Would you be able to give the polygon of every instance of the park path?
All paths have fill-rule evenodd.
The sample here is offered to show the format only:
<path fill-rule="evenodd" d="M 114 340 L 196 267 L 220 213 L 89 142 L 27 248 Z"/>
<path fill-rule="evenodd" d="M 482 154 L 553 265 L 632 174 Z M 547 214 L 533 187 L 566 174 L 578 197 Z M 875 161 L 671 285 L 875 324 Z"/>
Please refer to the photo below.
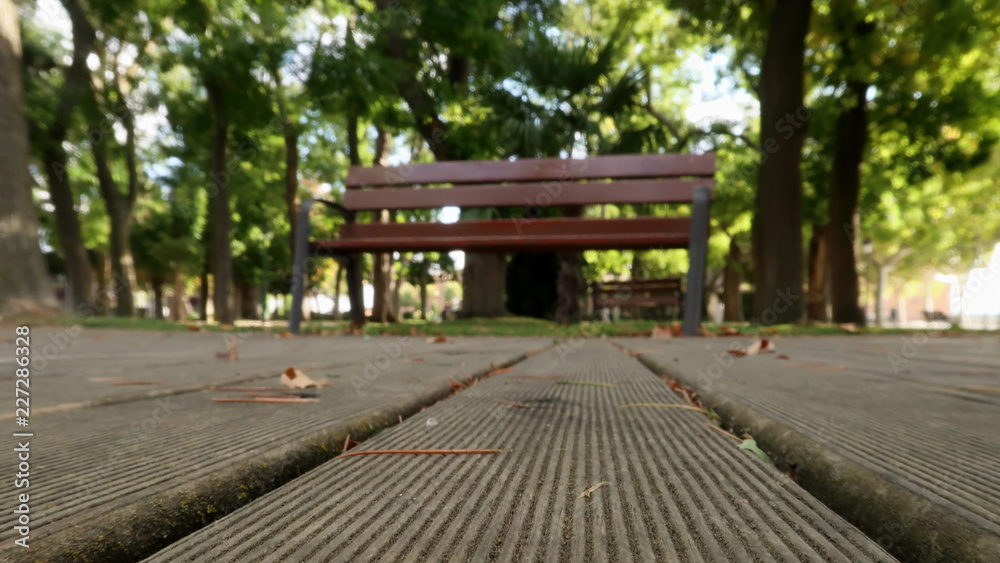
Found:
<path fill-rule="evenodd" d="M 606 342 L 574 340 L 533 356 L 426 410 L 358 447 L 356 451 L 387 449 L 500 449 L 499 454 L 357 456 L 335 459 L 160 552 L 149 561 L 616 561 L 888 561 L 892 559 L 876 544 L 739 443 L 706 426 L 704 414 L 681 408 L 685 404 L 657 377 L 636 360 Z"/>
<path fill-rule="evenodd" d="M 66 329 L 36 329 L 34 343 L 61 342 L 31 378 L 31 550 L 13 547 L 14 525 L 0 527 L 0 561 L 139 561 L 430 560 L 889 561 L 1000 561 L 1000 382 L 997 336 L 778 337 L 776 353 L 736 358 L 726 350 L 748 346 L 749 338 L 608 339 L 458 338 L 437 344 L 422 337 L 296 337 L 249 334 L 238 339 L 239 362 L 221 358 L 228 345 L 223 334 L 87 330 L 64 339 Z M 304 404 L 219 404 L 211 398 L 235 395 L 211 390 L 216 385 L 270 386 L 290 364 L 333 384 L 317 391 L 319 402 Z M 737 435 L 748 431 L 776 463 L 774 467 L 709 425 L 705 415 L 689 409 L 658 375 L 674 379 L 699 395 Z M 337 457 L 347 435 L 365 441 L 353 451 L 408 448 L 496 448 L 500 454 Z M 11 455 L 0 458 L 0 470 L 15 474 L 17 459 Z M 8 478 L 0 485 L 12 502 L 19 491 Z M 147 381 L 152 385 L 113 385 L 120 381 Z M 14 355 L 3 352 L 0 364 L 11 364 Z"/>
<path fill-rule="evenodd" d="M 666 374 L 698 391 L 706 405 L 714 408 L 739 432 L 751 432 L 780 467 L 795 474 L 797 482 L 903 560 L 918 561 L 1000 561 L 1000 338 L 996 334 L 955 336 L 944 333 L 918 333 L 906 335 L 777 338 L 775 353 L 741 357 L 728 354 L 727 349 L 746 350 L 752 338 L 677 340 L 623 339 L 616 341 L 657 373 Z"/>
<path fill-rule="evenodd" d="M 32 329 L 33 358 L 38 359 L 47 343 L 62 342 L 42 361 L 35 361 L 31 384 L 32 414 L 28 428 L 15 427 L 12 418 L 4 421 L 12 430 L 32 432 L 32 438 L 8 438 L 8 455 L 0 456 L 1 489 L 11 505 L 22 492 L 30 495 L 30 550 L 15 546 L 14 518 L 9 509 L 0 533 L 0 561 L 135 561 L 338 455 L 347 435 L 360 441 L 450 394 L 453 385 L 519 360 L 550 343 L 536 339 L 487 338 L 430 343 L 423 337 L 312 337 L 280 338 L 258 333 L 239 338 L 237 362 L 215 356 L 228 350 L 228 342 L 221 333 L 159 333 L 88 329 L 67 337 L 65 329 Z M 242 393 L 208 391 L 214 385 L 277 386 L 279 374 L 292 364 L 316 379 L 327 379 L 333 385 L 317 390 L 319 402 L 303 404 L 216 403 L 212 397 L 240 397 Z M 14 488 L 19 460 L 11 450 L 24 440 L 30 441 L 30 487 Z M 13 342 L 0 360 L 13 368 Z M 3 379 L 13 402 L 13 369 Z M 121 380 L 155 382 L 151 385 L 113 385 Z"/>

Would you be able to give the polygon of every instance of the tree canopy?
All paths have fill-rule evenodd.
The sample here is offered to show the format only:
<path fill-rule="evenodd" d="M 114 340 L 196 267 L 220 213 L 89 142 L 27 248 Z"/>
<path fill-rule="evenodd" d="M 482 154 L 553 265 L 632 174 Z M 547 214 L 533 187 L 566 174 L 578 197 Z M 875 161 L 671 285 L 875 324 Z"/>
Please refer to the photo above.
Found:
<path fill-rule="evenodd" d="M 31 140 L 13 175 L 20 199 L 35 204 L 13 206 L 24 221 L 14 239 L 31 254 L 43 253 L 67 307 L 84 314 L 138 315 L 138 294 L 152 295 L 154 315 L 215 317 L 221 324 L 263 313 L 263 292 L 288 293 L 297 207 L 307 197 L 341 198 L 348 166 L 446 160 L 535 158 L 666 152 L 717 152 L 716 200 L 712 206 L 708 290 L 725 304 L 727 320 L 741 319 L 741 292 L 751 285 L 756 296 L 750 320 L 764 323 L 815 320 L 862 323 L 860 280 L 873 266 L 880 282 L 970 270 L 1000 239 L 1000 146 L 1000 6 L 975 0 L 902 3 L 889 0 L 665 1 L 339 1 L 195 0 L 174 4 L 144 0 L 27 0 L 2 14 L 19 32 L 17 56 L 4 61 L 24 82 L 5 96 Z M 470 253 L 456 264 L 446 254 L 366 257 L 366 276 L 376 287 L 376 317 L 398 319 L 401 285 L 420 287 L 454 276 L 463 280 L 462 310 L 475 316 L 506 313 L 505 291 L 525 303 L 554 292 L 582 302 L 571 278 L 676 277 L 688 269 L 684 251 L 593 251 L 557 259 L 552 285 L 533 295 L 525 264 L 544 262 Z M 684 212 L 667 206 L 462 210 L 460 215 L 613 217 Z M 341 268 L 331 260 L 310 273 L 311 285 L 328 293 L 343 293 Z M 372 220 L 410 222 L 457 215 L 448 210 L 372 213 Z M 793 292 L 795 305 L 776 315 L 770 305 L 783 290 Z M 538 314 L 575 321 L 579 311 L 536 307 Z M 335 233 L 339 219 L 315 216 L 317 227 Z M 47 277 L 37 268 L 24 276 Z"/>

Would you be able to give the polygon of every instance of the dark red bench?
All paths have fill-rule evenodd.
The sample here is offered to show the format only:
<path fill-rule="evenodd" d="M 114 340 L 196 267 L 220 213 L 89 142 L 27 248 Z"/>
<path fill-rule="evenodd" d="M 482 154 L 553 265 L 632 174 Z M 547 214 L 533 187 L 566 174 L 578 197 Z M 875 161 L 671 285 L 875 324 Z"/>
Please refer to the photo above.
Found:
<path fill-rule="evenodd" d="M 684 300 L 680 278 L 663 278 L 620 281 L 594 282 L 591 287 L 594 309 L 617 307 L 667 307 L 673 310 L 675 317 L 679 316 Z"/>
<path fill-rule="evenodd" d="M 289 330 L 296 334 L 300 327 L 308 258 L 320 256 L 333 257 L 346 266 L 352 323 L 364 323 L 359 255 L 363 253 L 460 250 L 477 252 L 562 251 L 687 248 L 689 252 L 688 297 L 684 320 L 684 334 L 698 335 L 708 236 L 709 205 L 713 195 L 715 155 L 658 154 L 602 156 L 583 159 L 524 159 L 513 161 L 453 161 L 395 167 L 351 167 L 347 176 L 343 204 L 320 199 L 304 201 L 299 211 L 292 287 L 294 295 Z M 358 212 L 401 209 L 534 207 L 656 203 L 693 204 L 690 217 L 646 217 L 615 219 L 577 218 L 511 218 L 443 223 L 362 223 L 356 220 Z M 309 212 L 317 201 L 340 213 L 346 221 L 335 239 L 310 241 Z"/>

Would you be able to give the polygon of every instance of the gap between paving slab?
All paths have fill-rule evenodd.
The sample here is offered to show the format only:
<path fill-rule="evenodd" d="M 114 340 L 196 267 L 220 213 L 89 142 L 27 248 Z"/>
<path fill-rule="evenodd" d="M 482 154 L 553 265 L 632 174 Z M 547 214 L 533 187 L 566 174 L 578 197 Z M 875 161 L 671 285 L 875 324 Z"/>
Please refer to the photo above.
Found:
<path fill-rule="evenodd" d="M 715 410 L 737 433 L 749 432 L 773 458 L 795 460 L 796 481 L 806 490 L 881 544 L 902 560 L 928 563 L 958 561 L 993 563 L 1000 561 L 1000 537 L 945 507 L 913 492 L 876 471 L 842 455 L 822 442 L 796 431 L 765 413 L 724 394 L 700 387 L 694 375 L 650 354 L 633 352 L 640 361 L 655 373 L 668 375 L 697 392 L 706 406 Z"/>
<path fill-rule="evenodd" d="M 151 557 L 149 562 L 212 561 L 663 561 L 704 562 L 727 561 L 893 561 L 882 549 L 779 472 L 703 423 L 704 415 L 676 408 L 621 407 L 646 401 L 684 406 L 673 392 L 641 364 L 602 341 L 589 340 L 573 348 L 563 347 L 535 356 L 411 418 L 354 450 L 496 448 L 504 451 L 494 455 L 379 455 L 334 459 Z"/>
<path fill-rule="evenodd" d="M 451 394 L 450 377 L 438 372 L 438 383 L 423 385 L 424 391 L 403 397 L 397 392 L 337 416 L 343 420 L 325 425 L 320 419 L 314 422 L 302 411 L 277 409 L 301 409 L 321 404 L 224 406 L 208 402 L 208 395 L 186 394 L 180 399 L 224 408 L 240 408 L 247 418 L 268 411 L 276 423 L 269 439 L 257 438 L 250 453 L 230 452 L 223 457 L 187 471 L 180 480 L 176 469 L 166 470 L 166 477 L 158 477 L 156 464 L 172 464 L 171 453 L 184 444 L 205 449 L 205 433 L 211 434 L 211 427 L 188 430 L 182 419 L 169 437 L 177 441 L 164 445 L 159 454 L 142 460 L 126 459 L 108 465 L 105 478 L 117 483 L 114 498 L 102 500 L 91 493 L 102 486 L 81 479 L 78 460 L 64 450 L 47 464 L 53 471 L 44 471 L 36 477 L 49 489 L 50 500 L 41 499 L 32 491 L 34 519 L 41 503 L 47 511 L 71 511 L 55 521 L 32 521 L 31 549 L 14 548 L 11 528 L 0 533 L 4 538 L 4 549 L 0 549 L 0 561 L 135 561 L 188 534 L 338 455 L 346 436 L 361 440 L 393 425 Z M 98 423 L 93 432 L 104 435 L 113 443 L 114 433 L 100 427 L 100 416 L 115 414 L 121 420 L 136 420 L 153 409 L 152 401 L 137 401 L 63 413 L 66 418 L 83 417 Z M 527 356 L 524 352 L 481 355 L 479 366 L 463 368 L 459 377 L 481 378 L 493 370 L 520 362 Z M 124 448 L 121 443 L 107 446 L 95 437 L 94 446 L 108 451 L 80 452 L 99 465 L 108 463 L 107 454 L 118 455 L 113 447 Z M 287 412 L 304 431 L 290 439 L 281 439 L 283 426 L 276 413 Z M 398 366 L 397 373 L 385 372 L 376 385 L 387 386 L 391 380 L 414 381 L 413 367 Z M 219 455 L 219 444 L 206 449 L 206 455 Z M 59 482 L 55 472 L 60 469 L 71 472 Z M 33 444 L 32 461 L 42 455 Z M 40 440 L 53 431 L 35 431 Z M 87 467 L 88 471 L 102 471 L 102 467 Z"/>

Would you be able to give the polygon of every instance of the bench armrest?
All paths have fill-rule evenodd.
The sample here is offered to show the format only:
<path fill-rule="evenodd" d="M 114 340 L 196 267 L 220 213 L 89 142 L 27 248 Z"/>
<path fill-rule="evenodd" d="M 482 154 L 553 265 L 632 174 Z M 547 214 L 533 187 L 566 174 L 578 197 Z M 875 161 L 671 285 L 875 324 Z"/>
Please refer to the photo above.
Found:
<path fill-rule="evenodd" d="M 307 218 L 312 206 L 316 203 L 321 203 L 336 211 L 348 222 L 353 222 L 355 218 L 355 212 L 346 208 L 341 204 L 336 202 L 324 199 L 310 199 L 305 202 L 302 205 L 299 212 L 301 218 L 304 212 Z"/>

